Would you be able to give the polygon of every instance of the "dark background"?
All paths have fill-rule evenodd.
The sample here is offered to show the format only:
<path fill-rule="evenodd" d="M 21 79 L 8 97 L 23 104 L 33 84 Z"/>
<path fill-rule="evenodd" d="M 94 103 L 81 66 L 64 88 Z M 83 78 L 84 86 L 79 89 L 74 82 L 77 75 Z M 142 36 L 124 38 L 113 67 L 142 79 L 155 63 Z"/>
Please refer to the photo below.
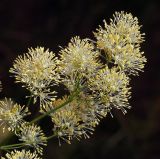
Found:
<path fill-rule="evenodd" d="M 160 75 L 159 71 L 160 67 L 160 6 L 157 1 L 153 0 L 12 0 L 0 0 L 0 79 L 3 83 L 3 93 L 1 93 L 1 97 L 10 97 L 22 104 L 26 103 L 25 96 L 27 92 L 19 85 L 14 85 L 14 79 L 10 77 L 8 71 L 17 55 L 27 51 L 28 46 L 29 47 L 43 46 L 58 53 L 59 49 L 58 45 L 65 46 L 69 42 L 70 38 L 76 35 L 79 35 L 83 38 L 94 38 L 92 32 L 96 29 L 98 25 L 103 25 L 102 20 L 105 19 L 109 21 L 115 11 L 123 11 L 130 12 L 139 19 L 141 25 L 143 25 L 142 32 L 146 33 L 145 42 L 142 46 L 148 61 L 145 67 L 145 73 L 140 73 L 140 77 L 133 77 L 131 83 L 132 87 L 132 97 L 130 101 L 132 108 L 125 117 L 120 111 L 113 111 L 114 119 L 109 116 L 100 123 L 95 132 L 90 139 L 84 139 L 79 142 L 74 140 L 71 145 L 63 143 L 61 147 L 58 146 L 58 140 L 54 139 L 49 142 L 48 146 L 45 150 L 43 158 L 48 159 L 115 159 L 119 158 L 126 159 L 160 159 Z"/>

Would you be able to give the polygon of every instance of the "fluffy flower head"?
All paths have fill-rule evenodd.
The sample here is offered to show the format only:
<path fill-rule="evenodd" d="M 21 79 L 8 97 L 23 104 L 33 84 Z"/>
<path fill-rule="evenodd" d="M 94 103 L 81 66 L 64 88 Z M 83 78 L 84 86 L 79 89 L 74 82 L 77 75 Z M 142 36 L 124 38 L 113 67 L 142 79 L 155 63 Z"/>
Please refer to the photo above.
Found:
<path fill-rule="evenodd" d="M 64 107 L 55 112 L 56 113 L 51 114 L 52 122 L 54 123 L 54 127 L 53 130 L 59 138 L 63 139 L 64 140 L 68 143 L 74 138 L 78 139 L 78 140 L 82 137 L 88 138 L 90 133 L 91 135 L 94 130 L 94 128 L 97 123 L 97 118 L 96 120 L 95 116 L 92 116 L 90 108 L 90 103 L 84 100 L 83 101 L 80 99 L 75 99 Z M 65 96 L 63 99 L 59 99 L 53 102 L 53 107 L 57 108 L 57 105 L 60 105 L 66 101 L 67 99 Z"/>
<path fill-rule="evenodd" d="M 23 105 L 22 107 L 18 104 L 14 103 L 11 99 L 4 98 L 6 99 L 0 101 L 0 123 L 1 123 L 0 125 L 4 125 L 3 130 L 5 130 L 5 127 L 8 127 L 8 130 L 15 131 L 17 127 L 18 129 L 20 125 L 24 122 L 23 118 L 31 113 L 28 112 L 28 108 L 25 108 Z"/>
<path fill-rule="evenodd" d="M 39 126 L 33 125 L 35 124 L 29 125 L 25 124 L 21 126 L 20 129 L 20 133 L 17 135 L 21 138 L 19 140 L 24 142 L 25 144 L 34 148 L 35 148 L 35 149 L 38 153 L 42 154 L 43 150 L 44 149 L 40 146 L 46 146 L 47 139 L 42 131 Z"/>
<path fill-rule="evenodd" d="M 38 156 L 35 152 L 33 153 L 32 153 L 29 151 L 24 150 L 20 151 L 14 150 L 16 151 L 13 151 L 9 153 L 6 154 L 6 156 L 1 158 L 2 159 L 42 159 L 39 157 Z"/>
<path fill-rule="evenodd" d="M 62 70 L 65 75 L 69 75 L 76 71 L 76 72 L 85 73 L 85 70 L 87 73 L 91 73 L 91 71 L 95 70 L 95 69 L 98 65 L 97 61 L 98 53 L 98 52 L 94 50 L 94 45 L 87 40 L 88 39 L 82 39 L 81 41 L 80 37 L 76 36 L 77 37 L 72 38 L 69 44 L 68 43 L 68 47 L 65 48 L 60 51 L 61 55 L 61 64 Z"/>
<path fill-rule="evenodd" d="M 141 34 L 140 31 L 141 26 L 139 26 L 137 18 L 132 16 L 133 15 L 129 13 L 120 12 L 116 12 L 113 19 L 111 19 L 111 21 L 109 25 L 107 24 L 105 20 L 104 21 L 104 29 L 100 26 L 94 34 L 97 40 L 97 47 L 100 49 L 104 50 L 104 51 L 107 55 L 109 60 L 113 61 L 116 64 L 124 71 L 130 74 L 137 75 L 139 71 L 143 71 L 142 70 L 146 61 L 146 59 L 143 55 L 143 51 L 142 53 L 139 48 L 140 44 L 144 41 L 144 37 L 143 39 L 144 34 Z"/>
<path fill-rule="evenodd" d="M 94 45 L 87 39 L 81 39 L 79 38 L 81 37 L 77 36 L 73 38 L 72 38 L 67 47 L 63 49 L 60 51 L 61 55 L 61 60 L 60 64 L 61 68 L 61 73 L 64 77 L 63 79 L 63 83 L 70 89 L 68 90 L 72 90 L 76 82 L 83 83 L 83 78 L 89 78 L 89 77 L 96 69 L 99 65 L 98 60 L 99 52 L 94 49 Z"/>
<path fill-rule="evenodd" d="M 90 88 L 93 92 L 93 94 L 94 98 L 98 105 L 101 105 L 107 108 L 109 112 L 113 107 L 114 107 L 123 111 L 123 113 L 127 113 L 126 112 L 124 108 L 129 108 L 129 105 L 128 100 L 130 96 L 130 88 L 128 87 L 129 83 L 129 78 L 122 72 L 117 71 L 117 68 L 114 68 L 110 69 L 107 67 L 106 67 L 103 69 L 98 71 L 97 75 L 90 79 L 90 84 L 89 82 Z"/>
<path fill-rule="evenodd" d="M 38 96 L 40 98 L 41 106 L 44 107 L 49 102 L 54 100 L 55 96 L 55 91 L 51 92 L 49 87 L 58 82 L 59 76 L 56 71 L 57 69 L 58 59 L 56 58 L 54 52 L 49 52 L 48 48 L 46 51 L 43 47 L 38 47 L 34 49 L 30 49 L 28 50 L 30 51 L 22 56 L 18 56 L 13 65 L 13 68 L 10 69 L 10 72 L 14 74 L 16 78 L 16 82 L 20 82 L 31 92 L 33 97 L 35 97 L 34 100 L 36 102 Z"/>

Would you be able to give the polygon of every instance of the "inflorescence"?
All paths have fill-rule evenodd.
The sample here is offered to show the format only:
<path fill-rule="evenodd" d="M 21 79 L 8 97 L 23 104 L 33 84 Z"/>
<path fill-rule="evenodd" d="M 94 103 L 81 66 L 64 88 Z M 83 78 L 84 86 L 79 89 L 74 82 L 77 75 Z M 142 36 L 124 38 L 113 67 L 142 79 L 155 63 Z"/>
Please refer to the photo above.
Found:
<path fill-rule="evenodd" d="M 42 131 L 40 127 L 33 124 L 32 125 L 24 124 L 23 124 L 18 135 L 20 138 L 19 140 L 25 143 L 25 145 L 27 145 L 31 147 L 35 148 L 36 151 L 41 154 L 43 153 L 43 149 L 42 146 L 46 146 L 47 139 Z"/>
<path fill-rule="evenodd" d="M 10 99 L 5 98 L 5 99 L 0 101 L 0 125 L 3 125 L 3 132 L 4 132 L 6 127 L 7 127 L 9 131 L 15 131 L 15 133 L 17 129 L 25 122 L 23 118 L 31 113 L 29 112 L 27 107 L 23 106 L 18 105 L 20 104 L 15 103 L 9 98 Z"/>
<path fill-rule="evenodd" d="M 51 91 L 51 87 L 59 82 L 59 75 L 57 72 L 57 65 L 59 60 L 57 58 L 53 52 L 49 52 L 49 50 L 44 50 L 44 48 L 42 47 L 38 47 L 34 49 L 32 48 L 28 50 L 28 53 L 26 53 L 22 56 L 18 56 L 13 65 L 13 68 L 10 69 L 10 72 L 14 74 L 16 79 L 16 82 L 18 82 L 22 83 L 24 87 L 25 87 L 31 92 L 31 96 L 34 97 L 34 102 L 36 102 L 38 97 L 39 98 L 40 104 L 41 109 L 42 109 L 47 105 L 51 104 L 55 99 L 56 95 L 56 91 Z"/>
<path fill-rule="evenodd" d="M 1 158 L 2 159 L 42 159 L 39 157 L 38 156 L 35 152 L 33 153 L 32 153 L 29 151 L 27 151 L 23 149 L 22 151 L 17 151 L 17 150 L 10 152 L 12 153 L 7 153 L 6 156 Z"/>
<path fill-rule="evenodd" d="M 78 36 L 71 38 L 68 46 L 60 48 L 59 54 L 59 58 L 51 51 L 42 47 L 32 48 L 26 53 L 17 57 L 10 71 L 15 78 L 15 83 L 21 83 L 30 93 L 30 98 L 33 98 L 33 104 L 38 101 L 41 115 L 31 122 L 25 121 L 25 117 L 31 114 L 26 106 L 21 106 L 10 99 L 4 98 L 6 99 L 0 101 L 0 122 L 4 130 L 6 128 L 14 132 L 21 142 L 18 146 L 24 147 L 27 146 L 34 149 L 34 153 L 25 150 L 19 151 L 15 150 L 10 153 L 7 153 L 5 158 L 3 156 L 2 159 L 16 159 L 22 158 L 27 159 L 40 159 L 37 154 L 43 155 L 43 146 L 47 146 L 47 140 L 55 136 L 57 136 L 59 140 L 63 140 L 70 144 L 71 140 L 75 138 L 79 140 L 83 137 L 85 138 L 89 138 L 102 118 L 104 118 L 109 113 L 111 114 L 113 109 L 119 109 L 125 114 L 130 107 L 129 101 L 131 93 L 130 78 L 131 75 L 138 75 L 139 72 L 143 70 L 146 60 L 141 50 L 140 45 L 144 40 L 144 33 L 140 32 L 141 27 L 138 22 L 137 18 L 132 16 L 132 14 L 123 12 L 116 12 L 108 25 L 104 19 L 104 27 L 100 26 L 94 33 L 95 41 L 87 38 L 82 39 Z M 50 117 L 53 123 L 53 132 L 50 137 L 46 137 L 40 127 L 33 123 L 48 115 Z M 60 93 L 54 88 L 60 86 L 60 85 L 64 87 L 66 94 L 60 97 L 56 94 Z M 7 147 L 3 146 L 1 148 L 7 149 L 16 148 L 16 144 Z M 2 88 L 1 81 L 0 83 L 0 92 Z"/>

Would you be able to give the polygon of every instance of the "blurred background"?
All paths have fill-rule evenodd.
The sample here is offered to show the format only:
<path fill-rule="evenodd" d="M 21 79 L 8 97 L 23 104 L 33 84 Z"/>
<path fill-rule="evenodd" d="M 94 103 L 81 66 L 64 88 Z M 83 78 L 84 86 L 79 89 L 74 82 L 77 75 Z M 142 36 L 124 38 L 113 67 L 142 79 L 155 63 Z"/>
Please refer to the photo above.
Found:
<path fill-rule="evenodd" d="M 59 50 L 59 46 L 66 46 L 72 36 L 78 35 L 82 38 L 94 38 L 92 33 L 99 25 L 103 25 L 103 19 L 109 20 L 111 18 L 115 11 L 121 11 L 130 12 L 139 19 L 141 25 L 143 25 L 142 32 L 146 33 L 145 39 L 146 40 L 142 47 L 148 60 L 144 73 L 140 73 L 140 77 L 133 77 L 131 82 L 132 90 L 132 98 L 129 100 L 132 107 L 125 116 L 120 111 L 113 111 L 114 119 L 109 114 L 106 119 L 102 120 L 95 132 L 90 139 L 84 139 L 79 142 L 74 140 L 71 145 L 64 143 L 59 148 L 57 139 L 52 139 L 45 150 L 43 158 L 48 159 L 115 159 L 119 158 L 126 159 L 160 159 L 160 74 L 160 4 L 155 0 L 20 0 L 16 0 L 12 1 L 8 0 L 0 0 L 0 79 L 3 83 L 3 91 L 0 95 L 1 98 L 10 97 L 22 104 L 26 103 L 25 95 L 28 93 L 20 84 L 14 84 L 14 78 L 10 77 L 8 71 L 17 55 L 27 52 L 28 47 L 32 47 L 43 46 L 57 53 Z M 46 118 L 41 125 L 49 125 L 45 123 Z"/>

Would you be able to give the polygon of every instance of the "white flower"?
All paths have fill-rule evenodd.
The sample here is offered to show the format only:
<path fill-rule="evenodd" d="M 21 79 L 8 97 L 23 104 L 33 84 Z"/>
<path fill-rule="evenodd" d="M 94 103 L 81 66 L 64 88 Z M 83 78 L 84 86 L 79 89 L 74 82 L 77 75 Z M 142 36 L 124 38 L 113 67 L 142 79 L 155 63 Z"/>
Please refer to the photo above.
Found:
<path fill-rule="evenodd" d="M 24 142 L 27 145 L 35 148 L 35 149 L 38 153 L 42 154 L 43 150 L 42 146 L 46 146 L 47 139 L 42 131 L 39 126 L 33 125 L 35 124 L 30 125 L 26 124 L 22 124 L 24 125 L 21 125 L 19 134 L 17 135 L 21 138 L 19 140 Z"/>
<path fill-rule="evenodd" d="M 121 109 L 123 113 L 127 113 L 126 112 L 125 108 L 130 108 L 128 101 L 128 100 L 130 97 L 130 87 L 128 87 L 129 85 L 129 79 L 123 72 L 117 71 L 117 68 L 114 68 L 110 69 L 106 66 L 105 68 L 98 71 L 96 76 L 92 77 L 89 82 L 90 88 L 93 92 L 93 98 L 94 98 L 97 105 L 101 105 L 102 109 L 102 111 L 106 111 L 106 108 L 109 112 L 114 106 L 114 108 Z"/>
<path fill-rule="evenodd" d="M 57 66 L 59 62 L 60 61 L 56 58 L 54 52 L 49 52 L 48 48 L 46 51 L 43 47 L 38 47 L 34 49 L 29 49 L 29 52 L 25 54 L 22 56 L 20 55 L 15 61 L 13 65 L 13 68 L 10 69 L 10 72 L 14 74 L 16 79 L 16 82 L 20 82 L 24 84 L 22 85 L 27 88 L 31 93 L 34 98 L 34 102 L 36 102 L 38 97 L 40 100 L 41 106 L 41 110 L 46 105 L 51 103 L 55 99 L 56 95 L 56 91 L 50 91 L 50 87 L 58 83 L 59 81 L 59 75 L 57 72 Z"/>
<path fill-rule="evenodd" d="M 42 159 L 39 157 L 38 156 L 36 153 L 36 152 L 31 153 L 30 151 L 23 150 L 19 151 L 15 150 L 13 152 L 12 150 L 9 154 L 8 152 L 5 157 L 1 157 L 1 159 Z"/>
<path fill-rule="evenodd" d="M 83 85 L 83 82 L 84 84 L 86 78 L 89 78 L 100 65 L 98 62 L 98 60 L 99 52 L 95 50 L 95 46 L 91 43 L 90 43 L 88 39 L 82 39 L 81 41 L 80 37 L 76 36 L 77 37 L 72 38 L 68 46 L 60 51 L 61 55 L 60 68 L 61 66 L 61 73 L 63 77 L 63 80 L 62 80 L 65 86 L 71 91 L 73 91 L 78 83 L 78 85 Z"/>
<path fill-rule="evenodd" d="M 140 45 L 144 40 L 143 36 L 145 34 L 141 34 L 140 31 L 141 26 L 139 26 L 137 18 L 132 16 L 133 15 L 129 13 L 120 12 L 116 12 L 114 16 L 114 19 L 111 19 L 111 21 L 109 25 L 107 24 L 105 20 L 104 21 L 104 29 L 100 26 L 94 34 L 97 40 L 97 47 L 100 49 L 104 50 L 105 53 L 107 57 L 106 61 L 116 64 L 120 69 L 129 74 L 136 75 L 138 75 L 138 72 L 143 70 L 146 59 L 143 55 L 143 52 L 140 51 Z"/>
<path fill-rule="evenodd" d="M 24 122 L 23 118 L 28 115 L 30 114 L 27 107 L 26 109 L 25 106 L 22 106 L 22 107 L 16 103 L 15 103 L 9 98 L 10 99 L 5 98 L 5 99 L 0 101 L 0 125 L 1 125 L 5 126 L 3 128 L 3 132 L 5 129 L 5 127 L 8 127 L 9 132 L 10 130 L 12 131 L 16 131 L 16 129 L 20 127 L 20 125 Z"/>

